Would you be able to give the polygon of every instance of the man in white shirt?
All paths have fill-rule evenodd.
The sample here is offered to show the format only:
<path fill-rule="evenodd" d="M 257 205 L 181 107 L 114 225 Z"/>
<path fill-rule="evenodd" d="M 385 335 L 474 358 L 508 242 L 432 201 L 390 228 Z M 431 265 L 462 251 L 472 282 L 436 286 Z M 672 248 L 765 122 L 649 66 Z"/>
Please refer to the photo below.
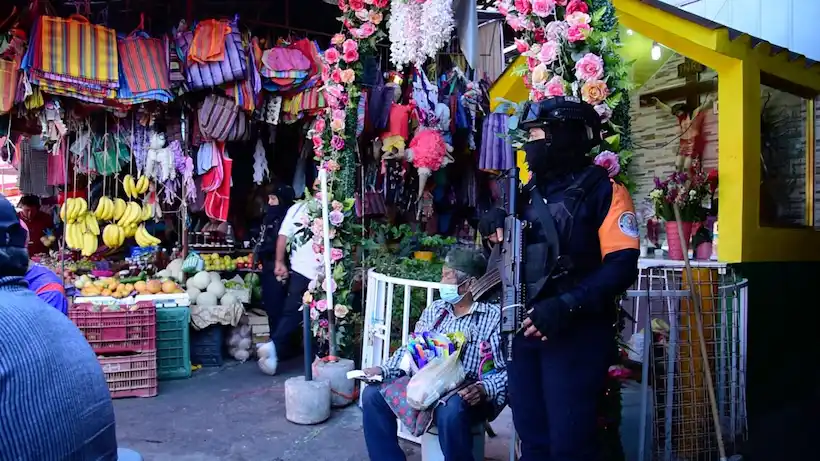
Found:
<path fill-rule="evenodd" d="M 258 362 L 261 370 L 267 374 L 275 375 L 279 359 L 287 359 L 299 353 L 291 346 L 293 334 L 299 329 L 303 315 L 300 311 L 303 296 L 310 282 L 317 279 L 320 266 L 319 256 L 314 252 L 312 242 L 308 241 L 303 244 L 295 240 L 291 241 L 291 252 L 288 259 L 286 255 L 288 242 L 302 229 L 307 218 L 308 207 L 305 202 L 293 204 L 288 210 L 280 227 L 276 248 L 274 272 L 278 279 L 287 284 L 287 295 L 274 331 L 270 333 L 270 342 L 259 348 L 260 358 Z"/>

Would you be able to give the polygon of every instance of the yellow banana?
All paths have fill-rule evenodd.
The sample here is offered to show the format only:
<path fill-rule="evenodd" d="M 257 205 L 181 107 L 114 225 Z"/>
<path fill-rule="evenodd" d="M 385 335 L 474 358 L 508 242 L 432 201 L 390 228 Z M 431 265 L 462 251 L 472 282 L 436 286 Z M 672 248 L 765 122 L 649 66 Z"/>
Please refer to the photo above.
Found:
<path fill-rule="evenodd" d="M 105 207 L 104 201 L 104 197 L 101 197 L 98 201 L 98 202 L 93 214 L 98 220 L 102 220 L 104 215 Z"/>
<path fill-rule="evenodd" d="M 73 237 L 72 230 L 73 224 L 69 223 L 68 222 L 65 226 L 64 230 L 65 242 L 66 246 L 70 249 L 73 248 Z"/>
<path fill-rule="evenodd" d="M 141 216 L 142 212 L 142 208 L 136 202 L 130 201 L 127 206 L 126 211 L 121 219 L 118 223 L 121 226 L 125 227 L 134 224 L 138 221 Z"/>
<path fill-rule="evenodd" d="M 105 197 L 105 206 L 106 206 L 104 219 L 109 222 L 113 217 L 115 209 L 115 207 L 114 203 L 109 197 Z"/>
<path fill-rule="evenodd" d="M 83 214 L 88 210 L 88 205 L 85 199 L 81 197 L 80 198 L 76 198 L 79 204 L 79 209 L 77 213 L 78 217 Z"/>
<path fill-rule="evenodd" d="M 150 234 L 147 230 L 144 225 L 140 225 L 136 233 L 137 243 L 142 247 L 154 246 L 160 243 L 160 240 Z"/>
<path fill-rule="evenodd" d="M 72 222 L 76 219 L 76 214 L 75 212 L 77 208 L 76 201 L 72 198 L 68 198 L 65 203 L 66 209 L 67 207 L 66 216 L 67 222 Z"/>
<path fill-rule="evenodd" d="M 65 203 L 61 206 L 60 207 L 59 216 L 61 221 L 65 223 L 66 221 L 66 214 L 67 204 Z"/>
<path fill-rule="evenodd" d="M 106 226 L 105 227 L 102 232 L 102 240 L 105 246 L 110 248 L 112 247 L 111 230 L 112 232 L 111 224 L 110 224 Z"/>
<path fill-rule="evenodd" d="M 121 246 L 124 242 L 125 240 L 125 234 L 124 229 L 119 226 L 116 227 L 117 235 L 117 240 L 116 238 L 117 247 Z"/>
<path fill-rule="evenodd" d="M 153 210 L 151 206 L 148 202 L 145 202 L 142 207 L 142 211 L 140 219 L 143 223 L 151 218 L 153 214 Z"/>
<path fill-rule="evenodd" d="M 127 205 L 125 201 L 121 198 L 117 198 L 114 203 L 115 206 L 113 216 L 112 216 L 114 220 L 120 220 L 125 212 Z"/>
<path fill-rule="evenodd" d="M 92 255 L 97 251 L 98 245 L 97 237 L 89 232 L 83 233 L 82 248 L 82 255 L 87 257 Z"/>
<path fill-rule="evenodd" d="M 143 175 L 141 175 L 137 181 L 136 184 L 136 189 L 137 193 L 141 195 L 145 193 L 148 189 L 149 184 L 147 176 Z"/>
<path fill-rule="evenodd" d="M 134 179 L 132 175 L 128 174 L 123 179 L 123 188 L 126 195 L 130 198 L 136 198 L 135 184 Z"/>
<path fill-rule="evenodd" d="M 98 236 L 100 232 L 99 226 L 94 214 L 88 213 L 85 216 L 85 223 L 86 227 L 93 235 Z"/>

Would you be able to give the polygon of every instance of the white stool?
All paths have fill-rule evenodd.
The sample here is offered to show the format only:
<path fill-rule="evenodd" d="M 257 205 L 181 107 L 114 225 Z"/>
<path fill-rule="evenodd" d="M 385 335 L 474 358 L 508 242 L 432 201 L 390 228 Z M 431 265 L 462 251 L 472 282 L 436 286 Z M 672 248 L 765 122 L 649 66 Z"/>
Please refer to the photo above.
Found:
<path fill-rule="evenodd" d="M 422 457 L 422 461 L 444 461 L 444 457 L 439 442 L 437 428 L 433 425 L 422 437 L 421 443 Z M 475 461 L 483 461 L 485 450 L 485 429 L 484 422 L 472 426 L 471 431 L 473 442 L 473 457 Z"/>

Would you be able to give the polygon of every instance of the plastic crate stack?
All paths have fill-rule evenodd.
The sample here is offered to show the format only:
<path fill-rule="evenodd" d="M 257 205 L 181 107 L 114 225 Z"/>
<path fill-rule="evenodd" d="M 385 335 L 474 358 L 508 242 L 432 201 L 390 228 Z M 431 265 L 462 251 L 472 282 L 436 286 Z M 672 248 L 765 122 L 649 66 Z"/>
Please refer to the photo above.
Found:
<path fill-rule="evenodd" d="M 213 325 L 201 330 L 195 330 L 191 332 L 192 339 L 191 344 L 191 362 L 195 365 L 200 365 L 204 367 L 220 367 L 223 363 L 223 359 L 222 348 L 224 329 L 222 325 Z"/>
<path fill-rule="evenodd" d="M 155 397 L 158 392 L 157 367 L 156 318 L 156 308 L 153 302 L 139 302 L 135 304 L 96 305 L 89 303 L 75 304 L 69 311 L 69 317 L 81 331 L 97 355 L 100 364 L 104 372 L 112 398 L 135 397 Z"/>
<path fill-rule="evenodd" d="M 192 373 L 190 351 L 190 336 L 189 332 L 190 314 L 189 307 L 183 306 L 157 307 L 157 316 L 158 376 L 160 380 L 179 379 L 189 378 Z"/>

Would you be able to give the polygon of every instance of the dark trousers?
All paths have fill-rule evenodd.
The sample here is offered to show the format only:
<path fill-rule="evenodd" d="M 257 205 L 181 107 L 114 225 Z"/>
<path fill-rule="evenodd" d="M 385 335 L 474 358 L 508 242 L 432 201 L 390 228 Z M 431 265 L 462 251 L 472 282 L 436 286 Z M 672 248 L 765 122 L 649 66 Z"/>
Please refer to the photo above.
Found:
<path fill-rule="evenodd" d="M 490 417 L 491 408 L 489 404 L 473 406 L 467 406 L 457 394 L 449 398 L 445 404 L 438 407 L 435 412 L 435 425 L 438 431 L 440 445 L 446 461 L 475 461 L 472 455 L 473 442 L 471 431 L 472 426 Z M 378 386 L 366 386 L 362 396 L 364 436 L 371 461 L 405 461 L 406 457 L 399 445 L 397 436 L 398 424 L 396 416 L 380 392 Z"/>
<path fill-rule="evenodd" d="M 577 325 L 565 335 L 545 341 L 517 336 L 513 342 L 513 361 L 508 364 L 509 392 L 515 428 L 521 440 L 522 456 L 520 461 L 603 461 L 603 450 L 599 422 L 601 398 L 605 391 L 608 369 L 617 353 L 614 329 L 602 323 Z"/>
<path fill-rule="evenodd" d="M 291 272 L 287 282 L 286 289 L 287 293 L 277 322 L 271 334 L 271 339 L 274 343 L 278 360 L 284 360 L 294 356 L 299 352 L 293 346 L 292 336 L 298 331 L 302 322 L 302 318 L 303 314 L 300 310 L 303 296 L 310 282 L 308 278 L 301 275 L 295 272 Z"/>
<path fill-rule="evenodd" d="M 277 281 L 274 272 L 274 264 L 272 261 L 263 263 L 263 270 L 260 277 L 260 281 L 262 292 L 262 300 L 264 309 L 267 313 L 269 326 L 269 335 L 273 335 L 276 330 L 277 323 L 281 317 L 287 295 L 287 282 L 284 283 Z"/>

